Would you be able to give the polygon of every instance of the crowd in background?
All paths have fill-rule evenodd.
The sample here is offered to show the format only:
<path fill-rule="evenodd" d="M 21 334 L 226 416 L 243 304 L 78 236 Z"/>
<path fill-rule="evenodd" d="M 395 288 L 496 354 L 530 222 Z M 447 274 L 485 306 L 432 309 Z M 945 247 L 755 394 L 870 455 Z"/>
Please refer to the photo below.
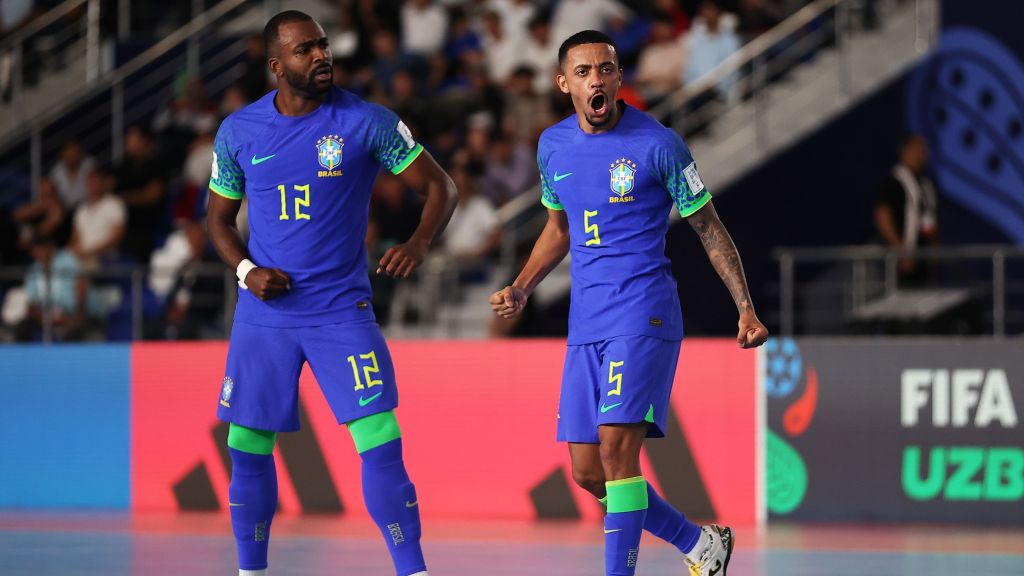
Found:
<path fill-rule="evenodd" d="M 558 45 L 570 34 L 587 28 L 602 29 L 615 39 L 626 76 L 620 96 L 642 110 L 704 74 L 752 38 L 770 28 L 806 2 L 795 0 L 646 0 L 624 3 L 613 0 L 563 0 L 551 2 L 524 0 L 338 0 L 335 19 L 322 21 L 334 58 L 334 83 L 395 111 L 459 185 L 459 205 L 438 249 L 450 258 L 470 264 L 485 262 L 500 246 L 499 208 L 522 194 L 537 194 L 536 142 L 544 128 L 572 113 L 571 101 L 555 87 Z M 198 78 L 182 75 L 165 105 L 151 120 L 127 129 L 123 158 L 110 165 L 99 165 L 77 141 L 67 141 L 52 169 L 37 185 L 35 198 L 11 211 L 0 229 L 1 263 L 31 266 L 22 291 L 8 291 L 2 316 L 20 340 L 40 337 L 44 298 L 48 298 L 60 338 L 79 339 L 129 307 L 117 283 L 86 278 L 117 265 L 147 265 L 151 271 L 145 283 L 146 337 L 187 338 L 222 335 L 224 282 L 188 272 L 200 264 L 217 262 L 203 225 L 214 135 L 221 120 L 273 88 L 260 35 L 248 38 L 245 62 L 238 81 L 214 100 Z M 395 177 L 383 172 L 374 187 L 367 247 L 370 260 L 409 237 L 418 223 L 420 200 Z M 378 319 L 385 323 L 392 286 L 376 279 Z"/>

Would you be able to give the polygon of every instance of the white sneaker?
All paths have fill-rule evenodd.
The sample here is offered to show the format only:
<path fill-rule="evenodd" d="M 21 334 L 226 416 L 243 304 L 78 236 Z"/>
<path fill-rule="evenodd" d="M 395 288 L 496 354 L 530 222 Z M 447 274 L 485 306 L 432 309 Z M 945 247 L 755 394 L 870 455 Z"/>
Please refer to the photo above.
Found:
<path fill-rule="evenodd" d="M 710 525 L 702 526 L 702 530 L 707 537 L 707 543 L 700 557 L 699 562 L 694 563 L 689 558 L 685 559 L 689 567 L 690 576 L 725 576 L 733 548 L 734 540 L 733 534 L 730 528 L 712 524 Z"/>

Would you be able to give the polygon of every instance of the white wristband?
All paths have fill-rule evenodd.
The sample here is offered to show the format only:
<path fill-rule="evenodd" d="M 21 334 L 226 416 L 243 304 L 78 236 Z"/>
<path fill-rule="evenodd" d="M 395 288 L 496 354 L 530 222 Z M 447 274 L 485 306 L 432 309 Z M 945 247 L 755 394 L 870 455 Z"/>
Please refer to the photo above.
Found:
<path fill-rule="evenodd" d="M 239 286 L 244 289 L 248 289 L 244 281 L 250 271 L 258 267 L 250 259 L 243 259 L 238 265 L 236 269 L 236 274 Z"/>

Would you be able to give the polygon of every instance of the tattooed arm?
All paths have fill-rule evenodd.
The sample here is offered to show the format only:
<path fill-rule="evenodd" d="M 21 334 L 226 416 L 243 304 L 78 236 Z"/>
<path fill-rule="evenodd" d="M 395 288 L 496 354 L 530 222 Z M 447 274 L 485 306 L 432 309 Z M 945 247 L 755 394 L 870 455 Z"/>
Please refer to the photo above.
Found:
<path fill-rule="evenodd" d="M 757 318 L 747 284 L 739 254 L 727 230 L 719 218 L 712 202 L 708 203 L 686 219 L 699 236 L 712 264 L 730 292 L 739 313 L 739 332 L 737 338 L 738 344 L 744 348 L 757 347 L 764 343 L 768 336 L 768 331 Z"/>

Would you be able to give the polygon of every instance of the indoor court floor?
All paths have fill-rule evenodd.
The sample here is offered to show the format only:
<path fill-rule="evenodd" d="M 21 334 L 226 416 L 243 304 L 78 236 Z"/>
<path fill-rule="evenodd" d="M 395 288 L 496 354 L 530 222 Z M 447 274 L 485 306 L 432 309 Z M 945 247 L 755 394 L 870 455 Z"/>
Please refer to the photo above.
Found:
<path fill-rule="evenodd" d="M 7 576 L 135 576 L 232 576 L 237 573 L 227 514 L 185 514 L 166 516 L 103 515 L 87 513 L 21 513 L 6 511 L 0 517 L 0 575 Z M 1024 529 L 929 526 L 896 527 L 815 525 L 774 525 L 769 529 L 737 528 L 737 546 L 729 571 L 730 576 L 1024 576 Z M 598 525 L 556 523 L 433 521 L 426 525 L 425 546 L 431 576 L 600 576 L 603 572 L 601 531 Z M 367 521 L 320 516 L 285 516 L 275 519 L 270 559 L 272 576 L 392 575 L 391 564 L 375 527 Z M 680 555 L 667 545 L 645 535 L 637 576 L 686 576 Z"/>

